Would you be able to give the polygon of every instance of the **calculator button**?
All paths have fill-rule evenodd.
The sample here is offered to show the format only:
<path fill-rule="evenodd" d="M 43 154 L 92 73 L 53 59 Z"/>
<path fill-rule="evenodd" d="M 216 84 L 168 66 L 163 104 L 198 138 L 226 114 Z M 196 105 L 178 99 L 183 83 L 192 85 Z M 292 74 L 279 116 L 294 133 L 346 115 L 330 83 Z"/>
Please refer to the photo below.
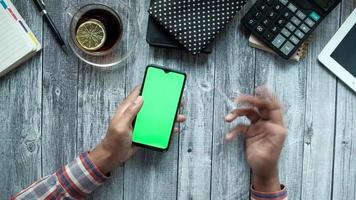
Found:
<path fill-rule="evenodd" d="M 281 9 L 282 8 L 280 4 L 278 4 L 274 6 L 274 10 L 277 12 L 279 12 Z"/>
<path fill-rule="evenodd" d="M 259 10 L 263 12 L 264 11 L 267 9 L 267 5 L 264 4 L 259 6 Z"/>
<path fill-rule="evenodd" d="M 302 39 L 303 38 L 305 34 L 299 30 L 298 29 L 295 33 L 296 36 L 300 39 Z"/>
<path fill-rule="evenodd" d="M 297 15 L 299 19 L 303 20 L 307 17 L 306 16 L 302 11 L 299 11 L 295 14 Z"/>
<path fill-rule="evenodd" d="M 293 32 L 296 28 L 294 25 L 289 22 L 288 22 L 286 26 L 289 30 Z"/>
<path fill-rule="evenodd" d="M 247 25 L 250 25 L 252 27 L 255 25 L 256 21 L 255 19 L 249 19 L 247 23 L 249 24 Z"/>
<path fill-rule="evenodd" d="M 296 45 L 298 44 L 300 40 L 295 36 L 293 34 L 289 39 L 290 41 Z"/>
<path fill-rule="evenodd" d="M 265 27 L 268 27 L 269 26 L 271 21 L 270 20 L 266 18 L 266 19 L 263 20 L 262 23 Z"/>
<path fill-rule="evenodd" d="M 280 47 L 285 41 L 286 40 L 285 37 L 284 37 L 280 34 L 278 34 L 274 40 L 273 39 L 272 43 L 276 48 L 280 48 Z"/>
<path fill-rule="evenodd" d="M 271 30 L 271 32 L 275 34 L 278 33 L 279 29 L 277 26 L 273 26 L 270 30 Z"/>
<path fill-rule="evenodd" d="M 309 18 L 308 17 L 305 21 L 305 22 L 309 27 L 313 27 L 315 23 L 314 21 Z"/>
<path fill-rule="evenodd" d="M 269 41 L 271 41 L 273 39 L 274 35 L 273 33 L 272 35 L 272 33 L 268 31 L 265 35 L 264 33 L 264 38 Z"/>
<path fill-rule="evenodd" d="M 286 55 L 290 55 L 288 54 L 293 50 L 295 46 L 291 43 L 288 41 L 281 47 L 283 48 L 279 49 Z"/>
<path fill-rule="evenodd" d="M 255 19 L 260 19 L 262 16 L 261 12 L 256 12 L 254 15 Z"/>
<path fill-rule="evenodd" d="M 287 22 L 282 18 L 281 18 L 276 21 L 278 22 L 276 22 L 279 27 L 285 26 L 283 25 Z"/>
<path fill-rule="evenodd" d="M 282 15 L 284 18 L 289 19 L 293 16 L 292 15 L 289 11 L 286 10 Z"/>
<path fill-rule="evenodd" d="M 284 5 L 287 5 L 288 4 L 288 0 L 280 0 L 278 1 Z"/>
<path fill-rule="evenodd" d="M 256 28 L 256 31 L 259 33 L 263 33 L 265 29 L 262 25 L 258 25 Z"/>
<path fill-rule="evenodd" d="M 317 21 L 321 18 L 320 17 L 314 10 L 313 12 L 311 12 L 309 16 L 315 21 Z"/>
<path fill-rule="evenodd" d="M 297 8 L 294 4 L 290 3 L 289 3 L 287 7 L 288 7 L 288 9 L 294 13 L 295 11 L 296 13 Z"/>
<path fill-rule="evenodd" d="M 267 3 L 267 4 L 271 6 L 273 4 L 273 0 L 265 0 L 263 1 Z"/>
<path fill-rule="evenodd" d="M 274 11 L 271 11 L 268 13 L 268 17 L 272 19 L 275 19 L 277 15 Z"/>
<path fill-rule="evenodd" d="M 298 26 L 301 22 L 297 17 L 293 16 L 291 19 L 291 20 L 293 23 L 294 24 Z"/>
<path fill-rule="evenodd" d="M 310 29 L 306 24 L 302 24 L 299 28 L 305 33 L 307 33 L 311 30 Z"/>
<path fill-rule="evenodd" d="M 292 33 L 285 28 L 283 28 L 281 32 L 284 36 L 289 37 L 291 34 Z"/>

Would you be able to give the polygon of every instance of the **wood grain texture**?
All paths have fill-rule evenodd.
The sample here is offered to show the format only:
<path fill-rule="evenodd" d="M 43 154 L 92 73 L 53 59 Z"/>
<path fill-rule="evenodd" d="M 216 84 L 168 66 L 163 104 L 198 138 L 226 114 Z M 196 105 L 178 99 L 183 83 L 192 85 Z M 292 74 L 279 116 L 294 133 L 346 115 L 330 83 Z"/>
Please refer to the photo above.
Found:
<path fill-rule="evenodd" d="M 283 105 L 284 113 L 284 119 L 285 125 L 288 130 L 288 134 L 282 152 L 279 164 L 281 183 L 285 184 L 288 189 L 289 199 L 300 199 L 302 179 L 301 175 L 303 168 L 303 163 L 300 161 L 303 160 L 303 146 L 305 111 L 305 104 L 306 98 L 305 94 L 306 86 L 306 70 L 308 63 L 312 58 L 308 57 L 299 63 L 292 61 L 287 61 L 280 58 L 258 50 L 256 53 L 256 87 L 259 86 L 264 85 L 271 89 Z"/>
<path fill-rule="evenodd" d="M 176 199 L 177 187 L 178 146 L 178 135 L 173 135 L 169 150 L 165 153 L 142 149 L 131 159 L 125 164 L 124 189 L 124 198 L 128 200 L 139 200 L 143 199 L 148 200 L 172 200 Z M 148 15 L 146 11 L 148 7 L 149 1 L 144 2 L 133 0 L 129 2 L 134 11 L 133 12 L 138 14 L 137 19 L 139 23 L 140 31 L 140 37 L 135 54 L 136 58 L 135 60 L 131 59 L 128 64 L 126 76 L 126 93 L 129 94 L 134 87 L 142 83 L 145 69 L 148 64 L 155 64 L 175 69 L 179 68 L 180 53 L 179 51 L 154 48 L 150 48 L 146 42 L 146 34 Z"/>
<path fill-rule="evenodd" d="M 77 139 L 78 152 L 83 152 L 94 148 L 101 140 L 105 135 L 110 122 L 111 118 L 115 112 L 117 105 L 125 98 L 125 69 L 121 68 L 114 71 L 105 71 L 97 69 L 82 63 L 80 63 L 79 70 L 80 71 L 78 89 L 78 141 Z M 107 182 L 103 187 L 94 194 L 93 199 L 119 199 L 123 199 L 123 168 L 120 167 L 112 173 L 111 180 Z"/>
<path fill-rule="evenodd" d="M 231 98 L 241 93 L 253 93 L 256 85 L 267 85 L 276 93 L 284 105 L 285 121 L 289 131 L 280 162 L 280 174 L 282 183 L 286 184 L 290 199 L 356 199 L 355 182 L 356 178 L 355 161 L 356 150 L 355 145 L 355 94 L 317 62 L 317 56 L 343 21 L 356 6 L 356 0 L 345 1 L 330 14 L 315 31 L 307 57 L 299 63 L 284 60 L 267 53 L 247 47 L 247 38 L 239 29 L 239 20 L 244 12 L 234 20 L 216 41 L 213 54 L 193 56 L 186 52 L 149 47 L 145 40 L 148 15 L 147 10 L 149 1 L 127 0 L 122 1 L 129 4 L 138 21 L 140 32 L 139 42 L 133 55 L 122 67 L 107 71 L 100 70 L 79 62 L 73 54 L 65 56 L 57 44 L 46 24 L 43 24 L 31 1 L 23 1 L 15 0 L 14 3 L 38 38 L 42 39 L 43 51 L 32 59 L 7 75 L 0 79 L 0 159 L 0 178 L 5 184 L 0 184 L 0 199 L 4 199 L 42 176 L 53 173 L 56 169 L 72 160 L 81 152 L 89 150 L 97 144 L 105 134 L 111 117 L 117 106 L 134 87 L 142 82 L 145 67 L 150 63 L 166 66 L 170 68 L 186 72 L 188 76 L 184 97 L 185 107 L 180 111 L 188 117 L 188 121 L 180 126 L 181 130 L 180 135 L 173 135 L 169 152 L 161 153 L 141 149 L 133 158 L 113 172 L 111 180 L 92 195 L 89 199 L 125 199 L 129 200 L 192 199 L 249 199 L 250 173 L 244 157 L 243 143 L 241 139 L 228 144 L 222 139 L 231 126 L 224 123 L 223 118 L 234 106 L 231 102 Z M 64 36 L 65 34 L 65 9 L 73 1 L 61 1 L 47 0 L 48 11 Z M 116 0 L 101 0 L 115 4 Z M 80 0 L 81 3 L 91 3 L 86 0 Z M 252 0 L 245 9 L 252 5 Z"/>
<path fill-rule="evenodd" d="M 283 105 L 284 115 L 284 121 L 285 125 L 288 130 L 288 134 L 282 152 L 279 164 L 281 184 L 282 183 L 287 186 L 289 199 L 297 200 L 301 199 L 301 194 L 303 163 L 303 151 L 304 147 L 303 143 L 304 137 L 306 93 L 307 79 L 307 69 L 311 62 L 315 62 L 315 57 L 307 54 L 305 58 L 299 62 L 285 60 L 279 57 L 260 50 L 256 50 L 256 87 L 264 85 L 271 89 Z M 312 38 L 315 38 L 314 33 Z"/>
<path fill-rule="evenodd" d="M 250 1 L 234 20 L 220 36 L 217 40 L 215 50 L 214 48 L 215 57 L 214 61 L 215 65 L 215 87 L 213 88 L 214 94 L 214 112 L 212 158 L 211 199 L 219 199 L 223 200 L 238 199 L 249 199 L 250 177 L 250 170 L 246 163 L 244 147 L 244 142 L 242 138 L 232 142 L 226 142 L 225 136 L 233 126 L 228 124 L 224 121 L 224 116 L 237 106 L 231 101 L 240 94 L 249 94 L 253 93 L 255 77 L 255 49 L 247 47 L 248 41 L 246 37 L 240 30 L 240 20 L 244 14 L 252 4 Z M 243 121 L 239 120 L 231 124 L 235 125 L 239 123 L 243 123 Z"/>
<path fill-rule="evenodd" d="M 43 57 L 43 104 L 42 111 L 43 115 L 42 128 L 42 162 L 46 164 L 43 165 L 43 175 L 51 174 L 55 170 L 73 160 L 77 154 L 76 148 L 77 126 L 77 101 L 78 63 L 76 57 L 71 52 L 67 57 L 63 52 L 53 36 L 53 35 L 47 24 L 44 24 L 44 34 L 43 45 L 44 49 L 42 53 Z M 65 8 L 69 5 L 70 1 L 56 1 L 52 0 L 47 2 L 47 10 L 50 14 L 53 20 L 63 37 L 67 36 L 65 20 L 66 15 Z"/>
<path fill-rule="evenodd" d="M 179 142 L 178 193 L 178 199 L 209 199 L 211 187 L 210 183 L 211 179 L 211 166 L 212 162 L 211 158 L 212 152 L 212 141 L 213 105 L 213 96 L 214 76 L 214 55 L 210 55 L 202 54 L 198 56 L 193 56 L 186 52 L 184 52 L 182 56 L 182 70 L 187 73 L 187 82 L 184 96 L 185 100 L 185 106 L 182 112 L 188 116 L 187 122 L 183 124 Z"/>
<path fill-rule="evenodd" d="M 125 97 L 125 81 L 126 83 L 125 72 L 126 62 L 123 63 L 108 69 L 102 69 L 90 66 L 80 61 L 79 66 L 78 97 L 78 138 L 77 140 L 78 152 L 83 152 L 94 148 L 101 140 L 105 135 L 112 117 L 115 112 L 118 105 Z M 124 195 L 123 166 L 119 166 L 111 175 L 111 180 L 105 183 L 105 185 L 98 190 L 92 195 L 91 199 L 123 199 Z M 127 15 L 126 11 L 122 10 L 116 1 L 106 0 L 102 0 L 95 3 L 103 3 L 109 5 L 121 15 Z M 89 2 L 84 0 L 80 0 L 78 3 L 80 7 Z M 120 43 L 120 49 L 126 49 L 127 47 L 124 43 Z M 126 32 L 123 37 L 129 37 L 130 34 Z"/>
<path fill-rule="evenodd" d="M 356 154 L 356 147 L 355 143 L 356 133 L 356 126 L 354 122 L 356 121 L 356 94 L 338 79 L 337 90 L 337 106 L 335 138 L 334 168 L 333 181 L 333 199 L 347 200 L 348 199 L 356 199 L 356 193 L 354 189 L 356 186 L 356 161 L 354 158 Z M 350 1 L 343 1 L 341 8 L 341 23 L 343 23 L 356 6 L 356 0 Z"/>
<path fill-rule="evenodd" d="M 304 135 L 303 163 L 302 182 L 302 190 L 301 199 L 331 199 L 332 189 L 332 179 L 333 159 L 334 141 L 336 94 L 336 79 L 330 72 L 317 61 L 317 57 L 330 38 L 337 30 L 339 23 L 340 7 L 336 7 L 319 26 L 314 33 L 314 38 L 308 55 L 311 59 L 308 64 L 307 69 L 306 101 Z"/>
<path fill-rule="evenodd" d="M 30 60 L 15 69 L 0 79 L 0 172 L 0 178 L 2 183 L 0 185 L 0 199 L 7 199 L 11 195 L 17 192 L 37 179 L 41 177 L 41 110 L 42 62 L 42 58 L 40 52 Z M 30 1 L 23 1 L 17 0 L 13 2 L 21 15 L 26 21 L 40 42 L 42 39 L 42 21 L 39 15 L 32 15 L 36 12 Z"/>

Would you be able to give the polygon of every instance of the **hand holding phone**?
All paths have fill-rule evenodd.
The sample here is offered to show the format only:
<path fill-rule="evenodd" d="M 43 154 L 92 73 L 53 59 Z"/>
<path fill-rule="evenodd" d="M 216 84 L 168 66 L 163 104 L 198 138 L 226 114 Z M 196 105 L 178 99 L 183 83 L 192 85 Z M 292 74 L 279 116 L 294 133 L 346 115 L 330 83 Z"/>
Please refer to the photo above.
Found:
<path fill-rule="evenodd" d="M 184 88 L 186 79 L 186 75 L 183 73 L 151 65 L 146 68 L 143 84 L 141 88 L 141 94 L 144 100 L 144 103 L 134 122 L 133 135 L 133 144 L 147 148 L 162 151 L 168 150 L 172 131 L 173 133 L 174 124 L 178 111 Z"/>
<path fill-rule="evenodd" d="M 90 152 L 89 157 L 103 173 L 107 174 L 115 168 L 120 164 L 126 161 L 136 152 L 138 148 L 132 145 L 132 122 L 135 118 L 137 114 L 141 109 L 144 102 L 143 98 L 140 95 L 141 87 L 137 86 L 121 104 L 119 105 L 115 114 L 112 118 L 112 120 L 106 134 L 105 138 Z M 177 115 L 176 122 L 180 123 L 185 121 L 185 115 Z M 174 132 L 178 132 L 175 129 Z"/>

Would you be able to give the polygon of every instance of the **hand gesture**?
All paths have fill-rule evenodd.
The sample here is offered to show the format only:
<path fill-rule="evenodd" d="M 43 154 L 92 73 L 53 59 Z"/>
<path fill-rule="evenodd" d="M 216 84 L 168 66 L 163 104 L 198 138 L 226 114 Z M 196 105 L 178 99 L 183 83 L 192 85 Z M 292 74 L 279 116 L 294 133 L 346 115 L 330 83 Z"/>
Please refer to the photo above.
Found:
<path fill-rule="evenodd" d="M 225 121 L 230 122 L 234 121 L 236 118 L 244 116 L 248 118 L 252 123 L 249 125 L 238 125 L 226 135 L 226 140 L 233 140 L 238 134 L 242 134 L 245 136 L 246 152 L 247 161 L 252 170 L 253 183 L 254 187 L 260 191 L 276 191 L 280 190 L 280 185 L 278 177 L 278 162 L 287 131 L 283 123 L 282 107 L 277 99 L 264 87 L 259 87 L 256 91 L 257 96 L 243 95 L 236 99 L 236 102 L 250 105 L 252 107 L 244 108 L 239 108 L 234 110 L 225 117 Z"/>

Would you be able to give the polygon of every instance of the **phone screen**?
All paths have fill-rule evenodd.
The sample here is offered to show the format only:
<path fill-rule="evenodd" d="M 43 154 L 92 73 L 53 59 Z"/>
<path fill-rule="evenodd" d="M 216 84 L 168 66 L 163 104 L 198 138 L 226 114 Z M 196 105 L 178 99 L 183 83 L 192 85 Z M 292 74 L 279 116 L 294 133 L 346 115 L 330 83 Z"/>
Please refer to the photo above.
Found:
<path fill-rule="evenodd" d="M 141 94 L 143 98 L 143 105 L 134 122 L 133 135 L 133 143 L 143 146 L 150 147 L 155 149 L 164 150 L 168 149 L 171 135 L 174 125 L 185 83 L 186 78 L 185 74 L 153 66 L 148 66 L 146 69 L 144 81 L 141 91 Z"/>

